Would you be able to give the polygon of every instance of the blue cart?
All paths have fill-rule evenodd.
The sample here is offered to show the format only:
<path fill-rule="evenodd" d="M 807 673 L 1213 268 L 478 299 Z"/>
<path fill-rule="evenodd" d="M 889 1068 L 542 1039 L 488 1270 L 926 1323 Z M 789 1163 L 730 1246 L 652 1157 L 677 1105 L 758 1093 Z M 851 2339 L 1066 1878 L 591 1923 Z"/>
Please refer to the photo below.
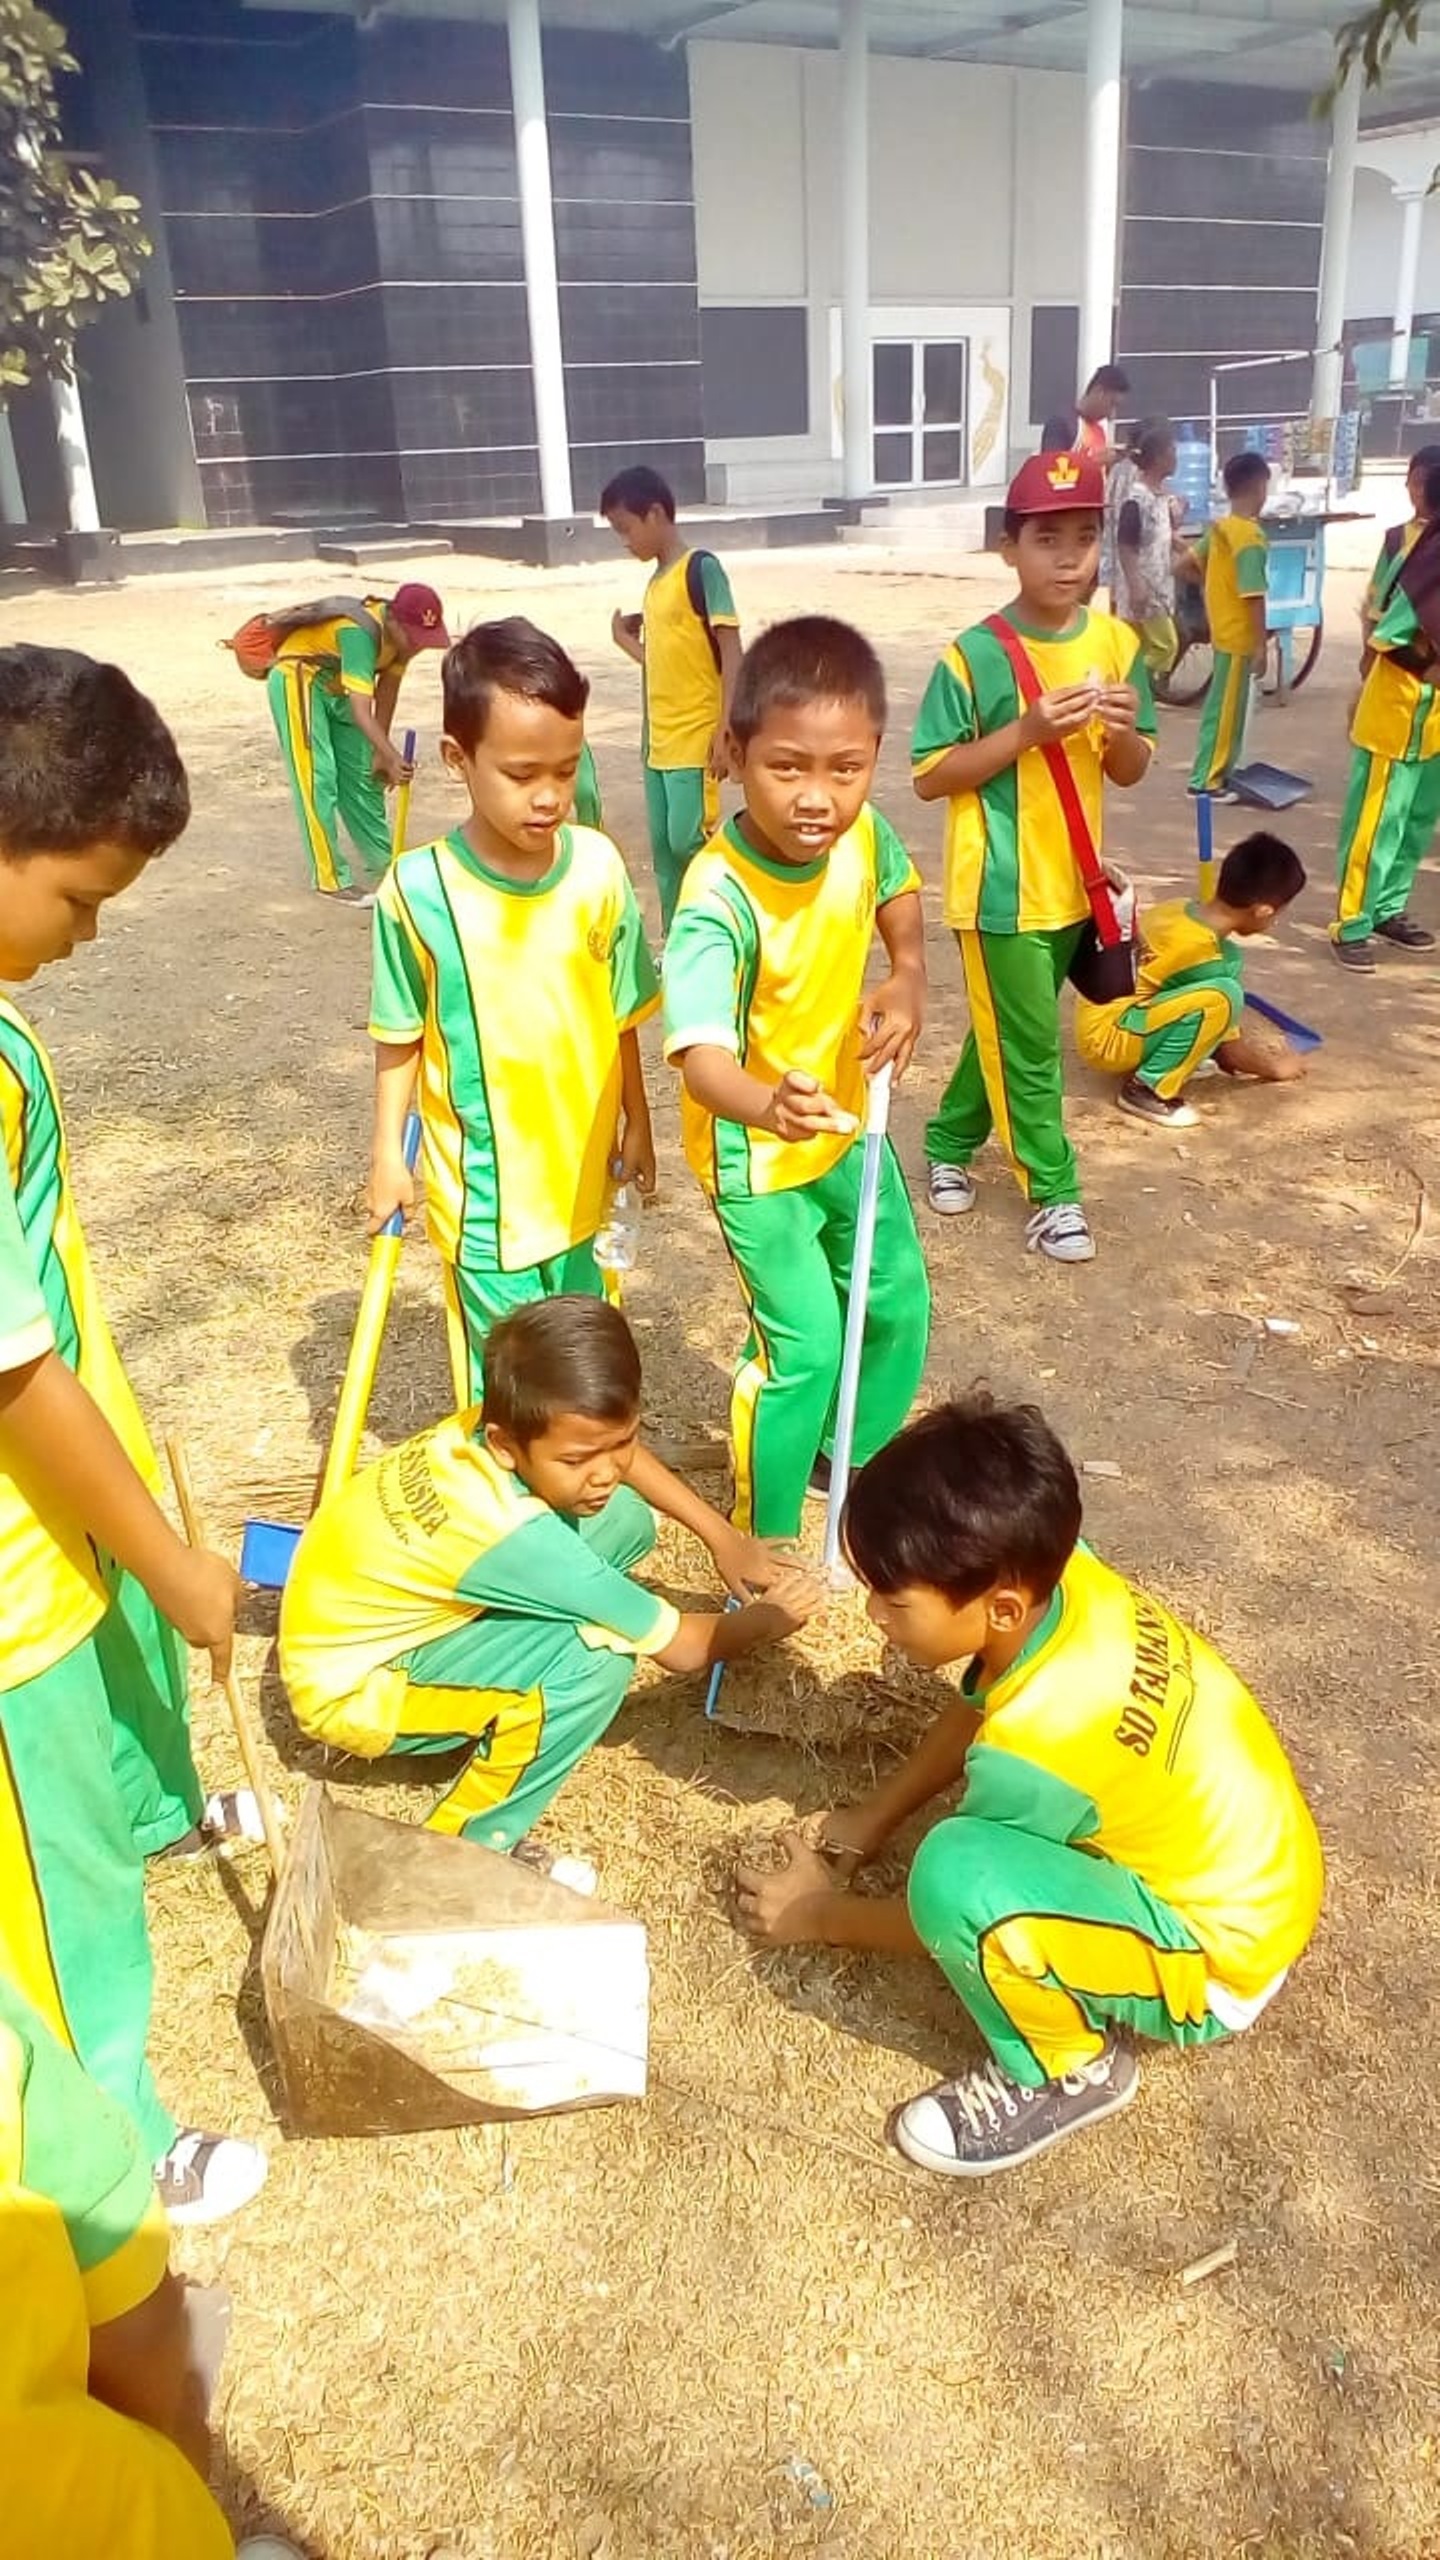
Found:
<path fill-rule="evenodd" d="M 1266 616 L 1272 644 L 1264 690 L 1282 699 L 1305 682 L 1318 658 L 1322 644 L 1326 528 L 1330 523 L 1355 520 L 1357 510 L 1319 514 L 1266 516 L 1262 520 L 1270 544 Z M 1180 653 L 1168 676 L 1158 679 L 1155 689 L 1163 700 L 1184 707 L 1202 698 L 1213 670 L 1213 654 L 1202 592 L 1198 582 L 1181 580 L 1177 585 L 1177 621 L 1181 642 Z"/>

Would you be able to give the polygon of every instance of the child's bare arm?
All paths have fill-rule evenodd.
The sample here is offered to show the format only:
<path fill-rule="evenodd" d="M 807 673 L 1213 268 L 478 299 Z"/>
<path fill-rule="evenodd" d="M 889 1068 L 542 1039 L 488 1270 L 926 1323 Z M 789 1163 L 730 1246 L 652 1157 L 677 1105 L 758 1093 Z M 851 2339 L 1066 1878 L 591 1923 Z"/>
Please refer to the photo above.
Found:
<path fill-rule="evenodd" d="M 21 1367 L 0 1372 L 0 1465 L 25 1485 L 42 1509 L 63 1512 L 141 1583 L 156 1605 L 189 1643 L 210 1654 L 216 1680 L 229 1668 L 240 1581 L 230 1564 L 218 1554 L 191 1548 L 174 1532 L 97 1404 L 58 1352 L 51 1350 Z"/>
<path fill-rule="evenodd" d="M 644 665 L 643 620 L 640 615 L 617 610 L 612 617 L 612 638 L 624 654 L 638 665 Z"/>
<path fill-rule="evenodd" d="M 1265 597 L 1261 595 L 1246 599 L 1248 607 L 1252 636 L 1252 660 L 1256 674 L 1264 674 L 1268 658 L 1268 638 Z"/>
<path fill-rule="evenodd" d="M 680 1061 L 687 1092 L 716 1117 L 763 1129 L 787 1141 L 798 1142 L 821 1134 L 853 1131 L 857 1123 L 810 1076 L 790 1070 L 776 1086 L 750 1074 L 731 1051 L 704 1042 L 684 1051 Z"/>
<path fill-rule="evenodd" d="M 644 1196 L 653 1195 L 658 1177 L 650 1113 L 637 1032 L 633 1027 L 621 1034 L 619 1043 L 622 1083 L 622 1119 L 618 1157 L 621 1180 L 632 1181 Z"/>
<path fill-rule="evenodd" d="M 927 987 L 922 902 L 918 890 L 906 890 L 886 900 L 877 912 L 877 926 L 891 965 L 889 977 L 862 997 L 863 1055 L 870 1073 L 890 1063 L 898 1080 L 908 1066 L 922 1028 Z"/>
<path fill-rule="evenodd" d="M 1305 1073 L 1304 1060 L 1287 1046 L 1242 1033 L 1217 1045 L 1214 1055 L 1216 1062 L 1223 1072 L 1262 1081 L 1283 1083 L 1302 1079 Z"/>
<path fill-rule="evenodd" d="M 738 627 L 723 626 L 715 633 L 722 690 L 721 710 L 709 761 L 709 770 L 713 779 L 723 782 L 729 773 L 729 722 L 735 684 L 743 651 Z"/>
<path fill-rule="evenodd" d="M 787 1561 L 764 1541 L 744 1534 L 679 1475 L 642 1444 L 636 1451 L 629 1480 L 636 1493 L 654 1510 L 686 1529 L 709 1551 L 721 1577 L 734 1597 L 743 1600 L 773 1584 Z"/>
<path fill-rule="evenodd" d="M 132 2310 L 90 2330 L 89 2394 L 120 2414 L 148 2426 L 174 2443 L 203 2479 L 208 2479 L 210 2451 L 203 2384 L 195 2370 L 183 2286 L 173 2272 L 167 2272 L 154 2292 Z"/>
<path fill-rule="evenodd" d="M 376 1042 L 376 1076 L 371 1168 L 366 1197 L 370 1233 L 376 1234 L 397 1209 L 408 1210 L 414 1203 L 414 1180 L 404 1161 L 404 1126 L 414 1092 L 422 1044 L 418 1039 L 405 1043 Z"/>
<path fill-rule="evenodd" d="M 684 1613 L 672 1642 L 655 1657 L 665 1669 L 684 1675 L 712 1668 L 716 1663 L 738 1659 L 764 1645 L 774 1643 L 797 1630 L 825 1604 L 827 1588 L 815 1572 L 797 1563 L 781 1567 L 763 1597 L 750 1600 L 734 1611 Z"/>

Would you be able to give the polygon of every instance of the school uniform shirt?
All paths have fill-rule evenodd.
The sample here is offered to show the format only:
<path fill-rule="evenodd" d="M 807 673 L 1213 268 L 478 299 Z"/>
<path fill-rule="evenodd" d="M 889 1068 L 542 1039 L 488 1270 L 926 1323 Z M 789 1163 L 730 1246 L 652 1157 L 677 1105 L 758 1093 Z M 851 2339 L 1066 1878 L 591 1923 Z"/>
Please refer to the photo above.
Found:
<path fill-rule="evenodd" d="M 1059 930 L 1087 919 L 1090 909 L 1069 829 L 1044 752 L 1033 747 L 979 788 L 950 795 L 946 818 L 943 915 L 951 928 L 996 933 Z M 912 768 L 923 775 L 959 743 L 969 743 L 1017 719 L 1024 708 L 1008 656 L 996 635 L 980 626 L 961 634 L 946 650 L 929 679 L 912 740 Z M 1097 675 L 1104 684 L 1131 684 L 1138 692 L 1137 732 L 1153 744 L 1156 733 L 1155 705 L 1137 633 L 1112 615 L 1083 608 L 1061 634 L 1042 633 L 1012 609 L 1006 616 L 1024 644 L 1042 692 L 1082 684 Z M 1098 851 L 1102 839 L 1105 735 L 1097 720 L 1064 741 L 1064 749 Z"/>
<path fill-rule="evenodd" d="M 1214 650 L 1231 655 L 1253 655 L 1255 643 L 1249 602 L 1266 595 L 1268 571 L 1268 540 L 1258 521 L 1229 514 L 1213 523 L 1199 545 L 1204 561 L 1204 592 L 1207 616 Z"/>
<path fill-rule="evenodd" d="M 460 833 L 400 856 L 380 884 L 374 914 L 370 1035 L 381 1044 L 421 1043 L 418 1089 L 428 1233 L 443 1257 L 460 1267 L 515 1272 L 560 1254 L 595 1234 L 602 1220 L 621 1099 L 620 1037 L 658 1007 L 658 983 L 628 875 L 611 839 L 586 827 L 564 826 L 557 832 L 555 860 L 542 879 L 519 883 L 486 866 Z"/>
<path fill-rule="evenodd" d="M 1218 935 L 1190 900 L 1176 898 L 1142 910 L 1140 918 L 1141 947 L 1138 960 L 1136 996 L 1126 1002 L 1142 1001 L 1198 983 L 1212 985 L 1221 979 L 1243 988 L 1243 958 L 1235 938 Z"/>
<path fill-rule="evenodd" d="M 1044 1619 L 1010 1669 L 987 1690 L 969 1692 L 982 1720 L 967 1760 L 962 1812 L 1084 1847 L 1132 1871 L 1186 1922 L 1207 1957 L 1219 2015 L 1229 2016 L 1270 1989 L 1308 1943 L 1322 1901 L 1323 1861 L 1314 1823 L 1275 1730 L 1243 1682 L 1200 1636 L 1081 1545 L 1072 1556 Z"/>
<path fill-rule="evenodd" d="M 666 771 L 706 766 L 720 719 L 723 698 L 721 679 L 707 625 L 691 603 L 688 583 L 690 551 L 670 566 L 654 570 L 643 603 L 644 647 L 645 760 L 652 769 Z M 711 629 L 739 627 L 729 580 L 719 562 L 710 554 L 700 555 L 700 573 Z"/>
<path fill-rule="evenodd" d="M 1367 631 L 1379 621 L 1390 599 L 1396 578 L 1424 528 L 1423 519 L 1413 517 L 1402 525 L 1390 528 L 1384 536 L 1361 607 L 1362 625 Z"/>
<path fill-rule="evenodd" d="M 646 1657 L 666 1650 L 680 1627 L 676 1609 L 597 1555 L 569 1520 L 553 1511 L 495 1458 L 480 1435 L 480 1411 L 473 1407 L 390 1451 L 321 1506 L 302 1536 L 286 1583 L 279 1626 L 280 1667 L 298 1722 L 306 1732 L 365 1757 L 384 1753 L 395 1739 L 409 1679 L 402 1656 L 491 1612 L 557 1621 L 591 1648 Z"/>
<path fill-rule="evenodd" d="M 14 1006 L 0 998 L 0 1369 L 15 1372 L 53 1350 L 74 1370 L 148 1485 L 159 1484 L 155 1457 L 104 1317 L 70 1186 L 64 1126 L 50 1062 L 39 1041 Z M 109 1593 L 94 1546 L 82 1526 L 57 1508 L 38 1512 L 25 1486 L 0 1468 L 0 1572 L 5 1596 L 0 1615 L 0 1694 L 48 1671 L 90 1635 L 109 1607 Z"/>
<path fill-rule="evenodd" d="M 738 819 L 729 821 L 688 866 L 665 954 L 665 1056 L 672 1062 L 697 1045 L 726 1049 L 750 1073 L 775 1085 L 788 1069 L 809 1074 L 859 1123 L 865 1112 L 866 1082 L 860 1054 L 860 1004 L 878 907 L 919 885 L 919 877 L 895 829 L 868 804 L 829 853 L 801 866 L 760 854 L 749 842 Z M 817 1179 L 847 1152 L 855 1133 L 827 1133 L 797 1144 L 712 1114 L 682 1088 L 682 1132 L 687 1159 L 708 1196 L 734 1200 L 793 1188 Z"/>
<path fill-rule="evenodd" d="M 334 695 L 355 695 L 372 698 L 379 673 L 392 670 L 400 661 L 398 647 L 387 626 L 384 599 L 364 598 L 365 610 L 379 626 L 378 633 L 349 616 L 338 616 L 298 628 L 279 643 L 275 653 L 277 663 L 293 662 L 311 666 L 325 690 Z"/>
<path fill-rule="evenodd" d="M 1432 658 L 1412 602 L 1402 589 L 1395 585 L 1378 623 L 1369 634 L 1368 644 L 1374 655 L 1363 683 L 1350 731 L 1353 745 L 1396 762 L 1427 761 L 1440 753 L 1440 700 L 1436 680 L 1440 667 Z M 1415 652 L 1424 658 L 1427 671 L 1423 674 L 1400 662 L 1401 653 Z"/>

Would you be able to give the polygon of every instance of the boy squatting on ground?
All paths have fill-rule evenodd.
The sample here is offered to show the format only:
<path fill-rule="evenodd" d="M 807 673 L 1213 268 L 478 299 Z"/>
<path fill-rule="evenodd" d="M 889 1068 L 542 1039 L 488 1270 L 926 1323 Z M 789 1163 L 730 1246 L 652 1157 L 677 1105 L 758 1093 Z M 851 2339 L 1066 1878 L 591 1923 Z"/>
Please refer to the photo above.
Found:
<path fill-rule="evenodd" d="M 610 838 L 564 821 L 577 785 L 588 684 L 554 640 L 520 617 L 475 627 L 445 658 L 443 761 L 470 793 L 471 817 L 445 840 L 405 853 L 388 872 L 374 907 L 370 1034 L 376 1045 L 376 1097 L 369 1197 L 372 1231 L 414 1196 L 403 1158 L 403 1126 L 418 1080 L 428 1232 L 443 1260 L 456 1405 L 478 1401 L 484 1338 L 497 1318 L 536 1296 L 604 1290 L 592 1243 L 604 1219 L 612 1164 L 643 1193 L 654 1189 L 654 1151 L 635 1026 L 659 1005 L 658 983 L 625 867 Z"/>
<path fill-rule="evenodd" d="M 509 1852 L 530 1832 L 571 1770 L 614 1720 L 642 1656 L 678 1673 L 695 1673 L 794 1631 L 824 1599 L 820 1582 L 737 1531 L 639 1444 L 642 1373 L 624 1316 L 601 1299 L 569 1297 L 532 1302 L 493 1328 L 484 1351 L 484 1402 L 389 1452 L 321 1507 L 302 1537 L 280 1609 L 280 1666 L 298 1723 L 308 1735 L 365 1757 L 471 1749 L 469 1759 L 430 1815 L 427 1827 Z M 630 1577 L 654 1543 L 655 1510 L 687 1527 L 708 1549 L 740 1609 L 684 1614 Z"/>
<path fill-rule="evenodd" d="M 746 804 L 689 868 L 665 957 L 665 1053 L 683 1073 L 682 1128 L 688 1161 L 713 1204 L 751 1322 L 731 1396 L 737 1521 L 763 1537 L 794 1537 L 813 1469 L 825 1486 L 860 1193 L 867 1077 L 887 1062 L 903 1073 L 921 1028 L 926 984 L 918 876 L 898 836 L 868 803 L 886 712 L 883 670 L 869 642 L 847 625 L 819 616 L 772 626 L 743 657 L 731 709 L 732 756 Z M 904 1177 L 889 1145 L 884 1151 L 855 1431 L 857 1461 L 875 1452 L 907 1416 L 922 1374 L 928 1341 L 930 1293 Z M 883 984 L 866 989 L 864 976 L 877 925 L 891 965 Z"/>
<path fill-rule="evenodd" d="M 1337 909 L 1330 930 L 1336 959 L 1351 972 L 1371 973 L 1375 966 L 1374 938 L 1406 950 L 1431 952 L 1437 937 L 1406 912 L 1415 877 L 1440 815 L 1440 692 L 1437 688 L 1437 644 L 1440 640 L 1440 467 L 1429 469 L 1420 496 L 1421 528 L 1392 566 L 1383 594 L 1377 593 L 1378 573 L 1366 602 L 1380 606 L 1379 619 L 1367 625 L 1364 680 L 1351 722 L 1352 768 L 1339 834 Z"/>
<path fill-rule="evenodd" d="M 1242 452 L 1226 462 L 1223 475 L 1230 511 L 1210 525 L 1196 549 L 1204 567 L 1204 597 L 1214 656 L 1189 787 L 1193 796 L 1224 794 L 1232 770 L 1242 761 L 1253 684 L 1264 676 L 1268 649 L 1266 613 L 1268 541 L 1258 521 L 1269 489 L 1270 468 L 1258 453 Z"/>
<path fill-rule="evenodd" d="M 1142 910 L 1139 971 L 1135 996 L 1103 1004 L 1076 999 L 1075 1034 L 1078 1053 L 1086 1065 L 1125 1077 L 1116 1098 L 1119 1109 L 1158 1127 L 1193 1126 L 1198 1115 L 1183 1098 L 1183 1087 L 1210 1055 L 1223 1071 L 1267 1082 L 1290 1082 L 1304 1076 L 1304 1062 L 1285 1045 L 1244 1035 L 1243 962 L 1236 944 L 1267 932 L 1305 886 L 1305 870 L 1294 849 L 1274 835 L 1258 831 L 1232 848 L 1223 861 L 1212 898 L 1169 900 Z"/>
<path fill-rule="evenodd" d="M 143 1859 L 171 1848 L 202 1848 L 203 1799 L 191 1756 L 183 1638 L 209 1653 L 217 1675 L 228 1662 L 240 1584 L 221 1556 L 190 1551 L 157 1507 L 157 1465 L 102 1311 L 69 1184 L 64 1127 L 50 1061 L 19 1012 L 0 1000 L 0 1578 L 0 1971 L 137 2123 L 173 2219 L 205 2221 L 239 2208 L 264 2182 L 265 2156 L 251 2145 L 178 2131 L 155 2089 L 146 2059 L 153 1977 L 144 1906 Z M 188 822 L 189 786 L 169 729 L 120 670 L 64 650 L 19 645 L 0 651 L 0 978 L 22 982 L 97 935 L 99 908 L 128 888 Z"/>
<path fill-rule="evenodd" d="M 391 860 L 392 844 L 383 791 L 404 782 L 410 770 L 389 735 L 405 667 L 422 650 L 450 647 L 440 597 L 428 586 L 407 582 L 390 599 L 366 598 L 360 611 L 299 628 L 280 641 L 266 689 L 316 890 L 326 894 L 373 887 Z M 357 884 L 341 847 L 339 823 L 342 819 L 361 861 Z"/>
<path fill-rule="evenodd" d="M 0 2546 L 14 2560 L 234 2560 L 235 2540 L 209 2490 L 208 2386 L 197 2362 L 186 2290 L 169 2268 L 169 2235 L 144 2149 L 132 2118 L 100 2089 L 9 1981 L 0 1973 L 0 2294 L 7 2315 L 0 2331 L 0 2470 L 7 2496 Z M 241 2545 L 239 2560 L 301 2560 L 293 2545 L 268 2537 Z"/>
<path fill-rule="evenodd" d="M 902 2106 L 892 2129 L 901 2151 L 942 2175 L 979 2176 L 1013 2165 L 1129 2102 L 1140 2076 L 1127 2036 L 1185 2045 L 1212 2042 L 1258 2018 L 1309 1941 L 1320 1907 L 1324 1871 L 1316 1830 L 1276 1733 L 1242 1681 L 1204 1641 L 1080 1544 L 1081 1504 L 1075 1469 L 1036 1407 L 998 1408 L 979 1394 L 918 1418 L 856 1478 L 846 1511 L 846 1548 L 882 1635 L 927 1669 L 969 1661 L 962 1684 L 909 1759 L 859 1803 L 817 1816 L 788 1838 L 789 1866 L 773 1876 L 742 1868 L 737 1879 L 741 1922 L 763 1940 L 932 1956 L 989 2048 L 989 2059 Z M 922 1807 L 964 1789 L 917 1847 L 904 1899 L 865 1898 L 840 1887 Z"/>
<path fill-rule="evenodd" d="M 1122 621 L 1087 606 L 1096 575 L 1104 485 L 1098 464 L 1054 453 L 1027 461 L 1007 492 L 1004 551 L 1020 590 L 1002 616 L 1032 665 L 1040 698 L 1026 707 L 1007 648 L 985 624 L 965 632 L 945 651 L 926 689 L 912 743 L 914 787 L 921 801 L 947 800 L 943 913 L 958 942 L 972 1024 L 957 1065 L 925 1136 L 931 1206 L 946 1216 L 972 1211 L 978 1197 L 970 1162 L 994 1128 L 1031 1206 L 1026 1246 L 1062 1263 L 1089 1261 L 1096 1249 L 1082 1208 L 1078 1165 L 1064 1128 L 1060 995 L 1091 907 L 1046 750 L 1063 752 L 1099 854 L 1106 781 L 1129 788 L 1148 771 L 1157 723 L 1138 638 Z"/>
<path fill-rule="evenodd" d="M 633 466 L 611 480 L 601 494 L 601 511 L 634 559 L 655 564 L 640 617 L 617 611 L 611 625 L 616 644 L 643 670 L 644 718 L 643 760 L 648 828 L 664 935 L 668 933 L 687 865 L 719 822 L 719 785 L 728 772 L 726 740 L 730 703 L 741 653 L 735 605 L 726 573 L 712 554 L 692 549 L 677 526 L 675 500 L 667 483 L 648 466 Z"/>

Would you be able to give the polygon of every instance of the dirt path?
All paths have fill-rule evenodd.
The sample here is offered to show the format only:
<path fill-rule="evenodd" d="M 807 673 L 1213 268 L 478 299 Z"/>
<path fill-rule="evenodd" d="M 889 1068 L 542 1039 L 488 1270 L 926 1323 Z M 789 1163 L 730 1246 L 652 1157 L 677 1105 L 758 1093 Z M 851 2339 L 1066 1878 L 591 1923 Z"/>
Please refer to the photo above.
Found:
<path fill-rule="evenodd" d="M 737 2560 L 815 2552 L 836 2560 L 1430 2559 L 1437 2543 L 1435 1771 L 1436 1242 L 1414 1223 L 1440 1182 L 1440 968 L 1395 957 L 1364 987 L 1340 978 L 1324 943 L 1358 580 L 1331 577 L 1332 638 L 1315 679 L 1256 747 L 1317 778 L 1294 827 L 1313 885 L 1251 979 L 1326 1034 L 1308 1082 L 1280 1093 L 1201 1085 L 1202 1125 L 1178 1140 L 1126 1123 L 1078 1069 L 1072 1105 L 1101 1259 L 1069 1275 L 1023 1256 L 1021 1201 L 997 1159 L 962 1233 L 924 1222 L 938 1309 L 931 1377 L 1038 1395 L 1077 1453 L 1121 1468 L 1087 1487 L 1094 1541 L 1216 1636 L 1275 1710 L 1319 1811 L 1331 1865 L 1328 1911 L 1314 1954 L 1255 2035 L 1199 2060 L 1156 2059 L 1126 2121 L 972 2197 L 909 2174 L 880 2140 L 886 2109 L 967 2049 L 951 2006 L 925 1973 L 813 1955 L 748 1958 L 716 1893 L 735 1835 L 784 1805 L 823 1803 L 864 1776 L 865 1749 L 818 1754 L 705 1727 L 693 1685 L 644 1686 L 564 1799 L 563 1831 L 652 1930 L 654 2094 L 644 2109 L 368 2146 L 283 2143 L 272 2119 L 247 1896 L 260 1878 L 170 1875 L 156 1889 L 159 2071 L 189 2117 L 263 2133 L 274 2163 L 260 2207 L 184 2255 L 231 2286 L 237 2312 L 221 2412 L 239 2513 L 279 2518 L 329 2560 L 415 2560 L 441 2542 L 476 2560 Z M 214 1519 L 232 1531 L 255 1488 L 314 1466 L 356 1301 L 368 1094 L 365 921 L 308 896 L 262 703 L 212 645 L 269 591 L 257 577 L 13 602 L 6 630 L 114 654 L 161 700 L 192 764 L 193 829 L 105 926 L 100 947 L 32 991 L 69 1100 L 78 1189 L 117 1329 L 154 1426 L 184 1425 Z M 936 646 L 1003 594 L 984 563 L 963 577 L 764 555 L 734 564 L 746 624 L 812 605 L 862 621 L 885 651 L 895 710 L 879 794 L 935 882 L 940 824 L 905 788 L 905 736 Z M 687 1436 L 721 1430 L 738 1314 L 720 1252 L 682 1167 L 657 1057 L 665 1184 L 632 1298 L 656 1421 Z M 633 853 L 641 842 L 633 683 L 606 634 L 633 573 L 496 579 L 469 562 L 440 564 L 456 620 L 529 600 L 594 673 L 594 734 L 612 826 Z M 1191 715 L 1166 718 L 1156 775 L 1115 814 L 1114 849 L 1154 894 L 1189 878 Z M 373 1420 L 391 1438 L 439 1411 L 446 1383 L 432 1257 L 410 1248 Z M 907 1165 L 962 1028 L 954 958 L 935 930 L 933 1014 L 896 1131 Z M 292 1806 L 315 1759 L 294 1744 L 259 1608 L 244 1647 Z M 454 808 L 436 764 L 437 670 L 424 666 L 408 697 L 427 749 L 413 835 Z M 229 1775 L 234 1751 L 210 1701 L 196 1716 L 208 1772 Z M 1188 2292 L 1178 2270 L 1231 2238 L 1236 2266 Z M 364 1802 L 416 1814 L 420 1788 L 360 1784 Z M 1266 1314 L 1300 1327 L 1253 1347 Z M 1416 906 L 1440 924 L 1433 874 Z"/>

